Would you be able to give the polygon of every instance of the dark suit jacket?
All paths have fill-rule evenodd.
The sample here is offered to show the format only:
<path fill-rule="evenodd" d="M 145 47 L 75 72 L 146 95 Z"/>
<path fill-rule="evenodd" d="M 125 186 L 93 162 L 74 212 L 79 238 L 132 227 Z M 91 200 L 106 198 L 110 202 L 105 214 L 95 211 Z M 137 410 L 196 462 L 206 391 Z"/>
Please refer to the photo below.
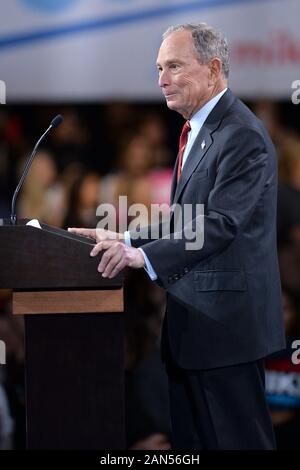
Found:
<path fill-rule="evenodd" d="M 156 240 L 142 239 L 132 240 L 133 246 L 142 246 L 158 275 L 158 282 L 167 290 L 167 310 L 164 325 L 164 338 L 167 332 L 171 352 L 176 362 L 182 367 L 192 369 L 205 369 L 253 361 L 285 347 L 282 317 L 281 289 L 277 258 L 276 235 L 277 167 L 275 149 L 263 125 L 239 99 L 228 89 L 206 120 L 190 152 L 177 187 L 175 177 L 177 170 L 175 165 L 171 197 L 171 203 L 188 204 L 204 203 L 204 243 L 202 248 L 197 250 L 186 250 L 186 238 L 177 239 L 173 236 Z M 192 219 L 193 229 L 197 229 L 198 217 Z M 149 228 L 144 228 L 143 236 L 149 235 Z"/>

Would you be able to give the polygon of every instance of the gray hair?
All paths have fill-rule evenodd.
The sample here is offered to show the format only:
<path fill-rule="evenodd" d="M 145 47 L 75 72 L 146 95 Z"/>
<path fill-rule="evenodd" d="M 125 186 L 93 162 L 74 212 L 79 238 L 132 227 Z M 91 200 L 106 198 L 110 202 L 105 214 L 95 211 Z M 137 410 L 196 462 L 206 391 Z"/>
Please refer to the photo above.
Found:
<path fill-rule="evenodd" d="M 163 35 L 163 40 L 171 34 L 178 31 L 186 30 L 191 32 L 193 43 L 201 63 L 206 63 L 214 58 L 220 59 L 222 66 L 222 71 L 225 78 L 227 79 L 229 75 L 229 48 L 227 40 L 222 34 L 222 33 L 205 23 L 201 23 L 197 24 L 183 24 L 169 27 Z"/>

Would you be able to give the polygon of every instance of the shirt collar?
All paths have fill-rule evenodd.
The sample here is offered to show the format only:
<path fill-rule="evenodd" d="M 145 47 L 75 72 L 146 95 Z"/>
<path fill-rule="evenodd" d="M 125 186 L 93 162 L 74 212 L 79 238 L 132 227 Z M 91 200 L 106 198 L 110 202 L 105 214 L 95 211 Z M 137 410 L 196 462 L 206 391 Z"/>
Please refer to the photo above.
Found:
<path fill-rule="evenodd" d="M 202 127 L 205 121 L 210 113 L 227 90 L 227 88 L 225 88 L 225 89 L 215 96 L 209 101 L 198 111 L 194 114 L 190 120 L 191 130 L 192 133 L 198 133 Z"/>

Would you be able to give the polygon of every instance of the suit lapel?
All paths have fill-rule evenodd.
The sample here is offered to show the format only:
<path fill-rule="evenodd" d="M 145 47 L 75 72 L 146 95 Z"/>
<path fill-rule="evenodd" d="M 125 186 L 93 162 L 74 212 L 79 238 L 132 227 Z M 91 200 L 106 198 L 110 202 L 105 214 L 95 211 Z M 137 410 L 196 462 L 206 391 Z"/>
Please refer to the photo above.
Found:
<path fill-rule="evenodd" d="M 228 89 L 221 98 L 209 115 L 203 125 L 195 141 L 184 165 L 178 185 L 176 181 L 177 177 L 178 157 L 177 158 L 174 170 L 171 189 L 171 204 L 175 204 L 179 199 L 181 194 L 194 171 L 207 152 L 213 142 L 212 133 L 218 128 L 225 113 L 232 104 L 236 98 L 235 98 L 230 89 Z"/>
<path fill-rule="evenodd" d="M 179 155 L 178 153 L 174 168 L 173 172 L 171 188 L 170 199 L 170 203 L 171 205 L 174 198 L 175 193 L 177 185 L 177 177 L 178 161 Z"/>
<path fill-rule="evenodd" d="M 210 131 L 203 125 L 194 143 L 186 161 L 184 166 L 177 186 L 176 187 L 174 196 L 173 203 L 177 202 L 182 192 L 196 168 L 205 155 L 212 143 L 212 139 Z"/>

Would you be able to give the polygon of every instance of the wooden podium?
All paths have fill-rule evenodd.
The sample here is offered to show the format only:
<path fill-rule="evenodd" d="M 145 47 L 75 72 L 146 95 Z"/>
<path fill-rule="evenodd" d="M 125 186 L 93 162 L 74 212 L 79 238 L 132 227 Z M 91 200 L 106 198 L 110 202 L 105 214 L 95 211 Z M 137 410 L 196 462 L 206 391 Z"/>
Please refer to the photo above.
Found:
<path fill-rule="evenodd" d="M 121 275 L 111 280 L 103 278 L 96 270 L 100 259 L 89 257 L 93 244 L 92 240 L 71 234 L 64 230 L 42 224 L 42 230 L 26 225 L 27 220 L 20 220 L 17 225 L 11 225 L 9 221 L 0 219 L 0 253 L 1 259 L 0 288 L 12 289 L 12 313 L 25 316 L 25 361 L 27 445 L 29 449 L 125 449 L 124 399 L 123 294 Z"/>

